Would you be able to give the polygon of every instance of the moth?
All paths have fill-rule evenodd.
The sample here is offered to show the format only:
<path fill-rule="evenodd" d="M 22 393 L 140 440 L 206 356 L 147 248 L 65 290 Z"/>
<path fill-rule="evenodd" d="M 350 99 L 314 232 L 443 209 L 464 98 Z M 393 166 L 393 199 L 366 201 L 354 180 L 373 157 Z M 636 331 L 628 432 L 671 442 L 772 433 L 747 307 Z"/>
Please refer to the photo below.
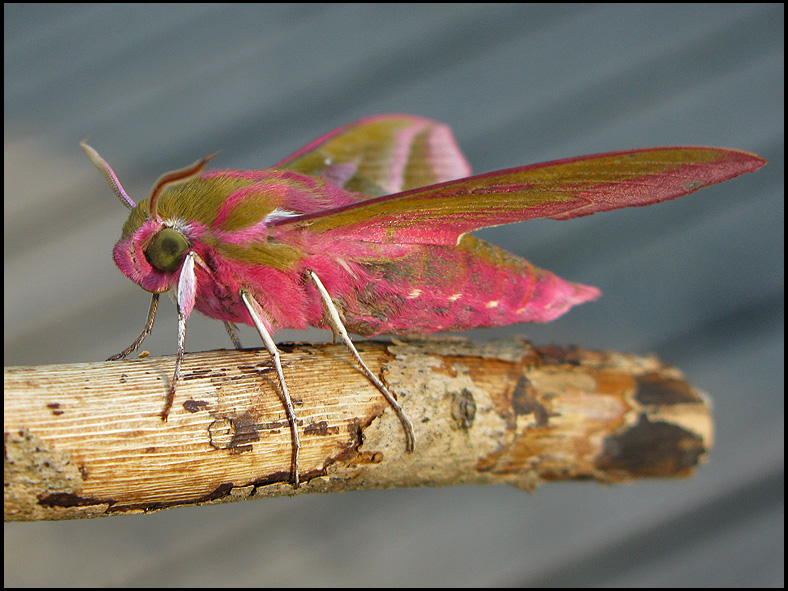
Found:
<path fill-rule="evenodd" d="M 166 420 L 172 406 L 184 354 L 187 320 L 193 309 L 223 321 L 236 347 L 241 348 L 235 324 L 254 325 L 273 361 L 292 439 L 292 485 L 299 486 L 299 433 L 279 354 L 271 334 L 278 329 L 330 328 L 344 342 L 364 375 L 375 385 L 397 414 L 405 433 L 407 452 L 415 449 L 414 428 L 395 397 L 362 360 L 347 333 L 369 336 L 387 333 L 403 336 L 554 320 L 576 305 L 599 297 L 597 288 L 570 282 L 469 234 L 475 229 L 537 218 L 569 219 L 623 207 L 642 206 L 672 199 L 761 168 L 766 162 L 754 154 L 736 150 L 701 147 L 651 148 L 578 157 L 470 176 L 471 171 L 448 126 L 419 116 L 392 114 L 365 118 L 330 132 L 266 170 L 205 170 L 212 155 L 158 178 L 148 198 L 136 204 L 123 189 L 110 165 L 84 141 L 81 146 L 119 199 L 131 211 L 113 251 L 114 262 L 125 275 L 153 295 L 144 330 L 128 348 L 109 359 L 122 359 L 137 349 L 152 330 L 160 293 L 172 291 L 178 310 L 178 341 L 175 368 L 160 418 Z"/>

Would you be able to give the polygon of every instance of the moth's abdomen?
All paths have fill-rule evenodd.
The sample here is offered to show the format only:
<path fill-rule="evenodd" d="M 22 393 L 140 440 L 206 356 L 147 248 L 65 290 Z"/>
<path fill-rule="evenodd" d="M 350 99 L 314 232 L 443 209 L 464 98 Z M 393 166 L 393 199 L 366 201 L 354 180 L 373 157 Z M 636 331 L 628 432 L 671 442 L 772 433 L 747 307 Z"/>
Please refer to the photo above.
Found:
<path fill-rule="evenodd" d="M 546 322 L 559 317 L 575 305 L 597 298 L 601 294 L 596 288 L 566 281 L 555 275 L 495 246 L 471 236 L 465 236 L 457 247 L 417 245 L 405 255 L 386 262 L 378 261 L 365 265 L 374 279 L 359 294 L 343 294 L 345 317 L 348 328 L 353 332 L 366 335 L 385 333 L 408 335 L 464 330 L 476 327 L 491 327 L 523 322 Z"/>

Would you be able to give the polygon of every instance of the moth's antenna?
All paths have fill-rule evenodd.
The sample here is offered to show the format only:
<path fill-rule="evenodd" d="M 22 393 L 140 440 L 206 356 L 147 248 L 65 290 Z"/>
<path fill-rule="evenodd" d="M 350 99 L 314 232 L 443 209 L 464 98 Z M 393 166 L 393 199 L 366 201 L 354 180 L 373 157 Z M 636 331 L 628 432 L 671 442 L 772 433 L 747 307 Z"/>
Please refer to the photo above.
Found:
<path fill-rule="evenodd" d="M 163 174 L 156 182 L 152 188 L 148 203 L 149 217 L 154 220 L 157 216 L 157 206 L 158 198 L 164 190 L 170 187 L 190 180 L 202 173 L 206 164 L 218 154 L 218 151 L 197 161 L 186 167 Z"/>
<path fill-rule="evenodd" d="M 130 209 L 134 208 L 136 204 L 125 191 L 119 181 L 114 172 L 107 162 L 98 154 L 98 152 L 87 144 L 87 138 L 79 143 L 84 152 L 106 180 L 110 187 L 121 202 Z"/>

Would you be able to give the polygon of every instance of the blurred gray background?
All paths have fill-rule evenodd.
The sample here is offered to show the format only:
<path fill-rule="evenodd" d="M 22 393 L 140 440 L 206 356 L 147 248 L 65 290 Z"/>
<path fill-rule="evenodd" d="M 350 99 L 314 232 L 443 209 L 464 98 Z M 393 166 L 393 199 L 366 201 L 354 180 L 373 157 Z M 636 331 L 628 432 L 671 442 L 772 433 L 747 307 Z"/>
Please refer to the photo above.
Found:
<path fill-rule="evenodd" d="M 129 344 L 142 328 L 150 298 L 116 269 L 109 254 L 127 214 L 77 146 L 85 136 L 113 166 L 131 196 L 142 200 L 157 176 L 218 150 L 215 168 L 265 168 L 330 129 L 370 114 L 405 111 L 450 123 L 476 172 L 590 153 L 660 145 L 716 145 L 755 151 L 770 161 L 765 169 L 671 203 L 562 222 L 542 220 L 487 230 L 481 236 L 571 280 L 599 286 L 604 296 L 550 324 L 468 332 L 474 340 L 521 333 L 537 341 L 644 353 L 653 352 L 677 366 L 716 401 L 717 441 L 709 462 L 692 479 L 607 487 L 589 483 L 547 484 L 531 495 L 505 485 L 316 495 L 76 522 L 5 524 L 4 581 L 6 585 L 227 586 L 511 585 L 604 586 L 689 585 L 784 585 L 784 358 L 783 304 L 784 282 L 784 9 L 782 4 L 654 5 L 75 5 L 4 6 L 4 364 L 19 365 L 102 360 Z M 231 347 L 221 323 L 195 314 L 190 321 L 189 351 Z M 153 335 L 144 345 L 154 356 L 176 352 L 175 307 L 165 298 Z M 325 340 L 325 332 L 278 333 L 278 340 Z M 246 346 L 260 345 L 251 330 L 241 333 Z"/>

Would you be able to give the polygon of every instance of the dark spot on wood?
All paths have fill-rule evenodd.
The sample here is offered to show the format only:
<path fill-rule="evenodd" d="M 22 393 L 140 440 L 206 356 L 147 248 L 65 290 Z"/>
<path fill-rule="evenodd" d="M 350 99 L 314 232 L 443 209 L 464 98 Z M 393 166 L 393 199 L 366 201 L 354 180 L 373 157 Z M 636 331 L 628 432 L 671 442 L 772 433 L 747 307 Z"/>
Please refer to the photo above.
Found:
<path fill-rule="evenodd" d="M 353 419 L 348 426 L 348 431 L 352 441 L 354 442 L 353 447 L 357 448 L 362 445 L 365 439 L 361 422 L 357 419 Z"/>
<path fill-rule="evenodd" d="M 280 421 L 277 421 L 261 423 L 257 423 L 258 430 L 263 430 L 270 431 L 274 433 L 280 432 L 280 429 L 289 425 L 288 421 L 284 420 Z M 297 425 L 301 425 L 303 421 L 297 420 Z"/>
<path fill-rule="evenodd" d="M 58 416 L 64 414 L 64 410 L 60 410 L 60 403 L 47 403 L 47 408 L 51 409 L 54 416 Z"/>
<path fill-rule="evenodd" d="M 277 348 L 282 352 L 288 353 L 292 353 L 295 348 L 295 343 L 289 342 L 283 342 L 285 343 L 281 343 L 277 344 Z"/>
<path fill-rule="evenodd" d="M 331 434 L 339 434 L 339 426 L 328 427 L 328 422 L 324 420 L 325 421 L 321 421 L 307 425 L 304 429 L 304 433 L 310 435 L 314 435 L 325 436 Z"/>
<path fill-rule="evenodd" d="M 107 510 L 107 514 L 116 513 L 127 513 L 137 511 L 142 511 L 149 513 L 167 508 L 208 502 L 224 498 L 230 495 L 235 485 L 230 482 L 220 484 L 216 489 L 203 496 L 172 502 L 144 503 L 110 506 Z M 115 500 L 110 502 L 115 505 Z"/>
<path fill-rule="evenodd" d="M 234 430 L 233 438 L 229 446 L 231 448 L 242 446 L 249 444 L 260 439 L 257 423 L 252 415 L 248 413 L 243 414 L 231 420 Z"/>
<path fill-rule="evenodd" d="M 239 455 L 243 453 L 252 451 L 254 447 L 250 444 L 245 445 L 237 445 L 230 447 L 229 451 L 231 455 Z"/>
<path fill-rule="evenodd" d="M 205 409 L 208 405 L 208 401 L 200 401 L 189 399 L 183 403 L 183 407 L 187 412 L 194 413 L 198 412 Z"/>
<path fill-rule="evenodd" d="M 512 394 L 512 406 L 515 414 L 522 415 L 533 412 L 533 399 L 534 401 L 533 387 L 529 379 L 523 375 L 518 380 Z"/>
<path fill-rule="evenodd" d="M 565 364 L 577 366 L 581 365 L 581 357 L 579 348 L 574 345 L 563 346 L 551 345 L 547 345 L 536 349 L 543 363 L 548 365 L 559 364 Z"/>
<path fill-rule="evenodd" d="M 114 500 L 99 499 L 88 497 L 83 497 L 70 493 L 55 493 L 38 497 L 38 504 L 47 507 L 66 507 L 89 506 L 108 504 L 115 504 Z"/>
<path fill-rule="evenodd" d="M 523 374 L 518 380 L 512 394 L 512 407 L 515 415 L 525 415 L 533 413 L 537 426 L 543 427 L 548 425 L 549 417 L 552 416 L 547 409 L 536 397 L 536 391 L 528 378 Z"/>
<path fill-rule="evenodd" d="M 213 369 L 202 369 L 198 370 L 195 370 L 183 375 L 181 379 L 186 380 L 192 380 L 203 379 L 207 377 L 211 377 L 214 378 L 218 377 L 222 377 L 226 374 L 222 371 L 218 371 Z"/>
<path fill-rule="evenodd" d="M 596 461 L 596 466 L 603 470 L 618 470 L 626 472 L 635 477 L 657 477 L 680 476 L 696 465 L 701 457 L 706 451 L 702 437 L 674 424 L 660 421 L 651 422 L 646 415 L 641 414 L 637 424 L 616 435 L 607 438 L 604 443 L 603 453 Z"/>
<path fill-rule="evenodd" d="M 252 449 L 252 443 L 259 440 L 259 426 L 250 413 L 244 413 L 238 416 L 229 416 L 220 418 L 212 422 L 208 429 L 210 438 L 210 444 L 216 449 L 227 449 L 234 453 L 243 453 Z"/>
<path fill-rule="evenodd" d="M 452 418 L 457 421 L 461 429 L 467 430 L 472 427 L 475 417 L 477 407 L 472 393 L 468 389 L 463 389 L 460 393 L 454 394 L 452 404 Z"/>
<path fill-rule="evenodd" d="M 258 488 L 260 487 L 278 483 L 290 483 L 292 480 L 292 475 L 288 472 L 278 471 L 280 472 L 275 472 L 254 481 L 251 484 Z M 301 473 L 301 480 L 302 484 L 308 481 L 312 477 L 311 474 L 307 474 Z M 322 474 L 322 472 L 318 472 L 318 474 Z"/>
<path fill-rule="evenodd" d="M 197 500 L 196 502 L 205 502 L 214 500 L 222 498 L 228 496 L 231 492 L 234 486 L 231 482 L 227 482 L 221 484 L 213 491 L 209 493 L 204 497 Z"/>
<path fill-rule="evenodd" d="M 269 363 L 260 363 L 253 366 L 247 365 L 242 365 L 238 366 L 238 370 L 244 373 L 258 374 L 258 375 L 269 372 L 274 370 L 273 364 Z"/>
<path fill-rule="evenodd" d="M 702 397 L 685 381 L 671 378 L 667 378 L 656 373 L 641 376 L 636 378 L 637 388 L 635 399 L 643 405 L 655 404 L 666 405 L 692 403 L 703 403 Z"/>
<path fill-rule="evenodd" d="M 327 421 L 318 421 L 320 422 L 310 424 L 305 427 L 304 432 L 306 434 L 325 435 L 327 432 Z"/>

